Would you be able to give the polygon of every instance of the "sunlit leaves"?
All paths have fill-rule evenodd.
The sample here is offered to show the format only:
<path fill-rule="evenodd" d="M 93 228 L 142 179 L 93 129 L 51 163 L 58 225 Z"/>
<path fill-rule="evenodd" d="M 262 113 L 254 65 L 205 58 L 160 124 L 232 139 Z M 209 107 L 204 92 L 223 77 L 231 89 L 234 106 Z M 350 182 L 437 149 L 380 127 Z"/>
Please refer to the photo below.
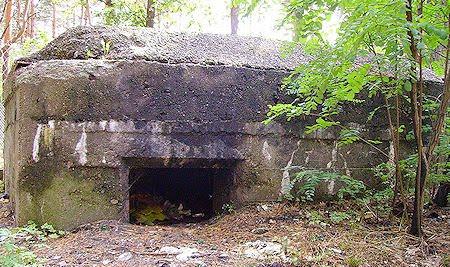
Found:
<path fill-rule="evenodd" d="M 349 103 L 359 103 L 369 97 L 374 97 L 382 93 L 388 100 L 397 95 L 408 95 L 412 88 L 410 81 L 416 79 L 417 72 L 411 71 L 417 63 L 411 56 L 408 31 L 412 31 L 419 51 L 423 56 L 424 64 L 435 69 L 437 74 L 443 74 L 442 56 L 439 55 L 439 46 L 447 43 L 448 29 L 444 22 L 449 12 L 449 6 L 437 1 L 424 1 L 423 15 L 418 17 L 412 22 L 406 22 L 406 9 L 404 0 L 331 0 L 327 1 L 317 0 L 290 0 L 287 6 L 287 20 L 293 21 L 299 42 L 306 51 L 315 58 L 306 65 L 297 67 L 290 77 L 285 80 L 283 88 L 290 94 L 296 97 L 295 103 L 288 105 L 280 104 L 271 107 L 270 120 L 284 115 L 290 121 L 293 117 L 313 114 L 321 119 L 308 127 L 308 131 L 335 126 L 335 123 L 322 123 L 334 121 L 334 116 L 342 110 L 342 106 Z M 342 12 L 342 21 L 338 30 L 339 36 L 333 45 L 320 37 L 323 23 L 332 12 Z M 362 95 L 363 89 L 367 89 L 368 94 Z M 373 117 L 375 110 L 369 117 Z"/>

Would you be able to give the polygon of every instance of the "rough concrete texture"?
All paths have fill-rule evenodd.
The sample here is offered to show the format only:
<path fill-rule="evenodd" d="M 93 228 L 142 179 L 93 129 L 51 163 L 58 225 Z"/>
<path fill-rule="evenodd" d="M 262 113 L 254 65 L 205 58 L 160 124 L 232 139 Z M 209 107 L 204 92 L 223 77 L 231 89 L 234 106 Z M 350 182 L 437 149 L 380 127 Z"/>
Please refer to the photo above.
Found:
<path fill-rule="evenodd" d="M 274 200 L 279 196 L 281 187 L 300 168 L 313 168 L 338 171 L 370 182 L 373 175 L 369 168 L 387 159 L 382 153 L 367 144 L 359 143 L 343 147 L 337 147 L 337 131 L 323 131 L 312 134 L 304 134 L 309 117 L 289 124 L 283 123 L 262 124 L 269 105 L 285 98 L 279 90 L 282 80 L 294 66 L 307 62 L 307 58 L 298 52 L 283 60 L 278 54 L 282 43 L 257 38 L 163 33 L 140 29 L 84 28 L 79 27 L 68 31 L 32 57 L 19 61 L 15 71 L 10 74 L 4 93 L 6 112 L 5 176 L 17 222 L 21 224 L 34 220 L 41 223 L 48 222 L 58 227 L 69 229 L 84 223 L 102 219 L 128 219 L 128 169 L 135 167 L 190 167 L 227 168 L 230 174 L 228 182 L 218 182 L 214 197 L 224 203 L 231 201 L 237 204 L 263 200 Z M 365 137 L 382 141 L 378 148 L 389 155 L 389 137 L 383 114 L 366 124 L 368 112 L 376 103 L 371 102 L 361 107 L 348 107 L 341 117 L 342 121 L 358 128 Z M 111 49 L 103 51 L 101 41 L 111 42 Z"/>
<path fill-rule="evenodd" d="M 90 58 L 116 60 L 143 60 L 174 64 L 179 63 L 189 63 L 205 65 L 229 65 L 245 67 L 268 69 L 292 69 L 301 64 L 307 62 L 309 57 L 302 54 L 298 50 L 288 57 L 282 57 L 281 51 L 288 52 L 288 45 L 283 42 L 251 37 L 238 37 L 227 35 L 203 34 L 171 33 L 145 28 L 131 28 L 87 27 L 77 27 L 63 34 L 40 52 L 31 56 L 28 60 L 71 59 L 85 59 Z"/>

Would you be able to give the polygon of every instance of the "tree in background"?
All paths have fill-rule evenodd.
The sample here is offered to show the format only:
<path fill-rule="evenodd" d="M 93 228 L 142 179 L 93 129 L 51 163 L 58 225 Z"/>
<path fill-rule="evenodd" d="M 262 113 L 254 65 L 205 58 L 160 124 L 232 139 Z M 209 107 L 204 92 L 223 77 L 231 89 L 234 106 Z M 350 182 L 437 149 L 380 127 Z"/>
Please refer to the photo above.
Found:
<path fill-rule="evenodd" d="M 251 14 L 255 9 L 257 7 L 265 1 L 263 0 L 231 0 L 230 9 L 230 18 L 231 34 L 234 35 L 238 34 L 239 20 L 240 15 L 243 16 L 247 16 Z"/>
<path fill-rule="evenodd" d="M 195 3 L 191 3 L 191 1 L 183 0 L 145 0 L 147 1 L 139 0 L 106 0 L 101 2 L 105 3 L 104 14 L 104 21 L 106 25 L 117 25 L 145 27 L 153 28 L 160 24 L 165 16 L 170 13 L 183 12 L 188 13 L 195 9 Z"/>
<path fill-rule="evenodd" d="M 13 45 L 21 39 L 30 23 L 31 18 L 34 14 L 28 11 L 30 6 L 30 1 L 26 0 L 21 4 L 18 0 L 15 4 L 13 0 L 4 0 L 2 8 L 3 13 L 1 14 L 0 21 L 2 25 L 2 32 L 0 50 L 2 58 L 2 81 L 3 81 L 9 69 L 10 55 L 10 50 Z M 16 19 L 12 18 L 14 6 L 16 10 Z"/>
<path fill-rule="evenodd" d="M 305 66 L 299 66 L 285 82 L 284 87 L 290 94 L 296 96 L 296 101 L 289 103 L 281 103 L 271 107 L 268 121 L 284 115 L 288 120 L 304 115 L 316 116 L 316 123 L 308 127 L 309 132 L 336 126 L 341 129 L 341 144 L 347 144 L 358 140 L 366 143 L 383 152 L 377 145 L 378 140 L 364 140 L 356 129 L 335 120 L 343 105 L 357 105 L 366 100 L 367 96 L 384 99 L 384 105 L 376 108 L 372 113 L 384 111 L 388 118 L 391 137 L 395 151 L 393 160 L 395 164 L 395 189 L 405 194 L 403 186 L 406 182 L 402 174 L 405 170 L 399 157 L 399 140 L 410 132 L 416 146 L 416 154 L 411 156 L 414 175 L 414 209 L 411 222 L 410 232 L 415 235 L 421 235 L 425 188 L 430 179 L 430 171 L 436 163 L 438 147 L 442 143 L 450 95 L 449 48 L 450 6 L 447 1 L 398 0 L 311 0 L 304 1 L 290 0 L 287 7 L 288 13 L 287 21 L 293 22 L 297 40 L 303 44 L 304 48 L 314 56 L 313 60 Z M 344 13 L 335 43 L 328 43 L 323 35 L 323 23 L 337 11 Z M 426 67 L 443 76 L 444 90 L 436 96 L 430 96 L 425 89 L 424 74 Z M 401 104 L 408 103 L 406 122 L 400 120 Z M 448 142 L 443 150 L 449 153 Z M 440 51 L 440 56 L 435 56 L 436 51 Z M 432 105 L 427 105 L 431 98 Z M 409 120 L 413 127 L 409 127 Z"/>
<path fill-rule="evenodd" d="M 233 35 L 237 34 L 238 29 L 239 17 L 239 3 L 240 1 L 233 0 L 231 4 L 230 15 L 231 33 Z"/>
<path fill-rule="evenodd" d="M 146 27 L 153 28 L 154 26 L 155 12 L 155 5 L 154 0 L 147 0 L 146 13 Z"/>
<path fill-rule="evenodd" d="M 29 7 L 29 18 L 27 19 L 26 20 L 27 23 L 26 34 L 28 38 L 32 38 L 34 36 L 35 32 L 36 14 L 36 9 L 35 0 L 30 0 L 28 1 Z"/>

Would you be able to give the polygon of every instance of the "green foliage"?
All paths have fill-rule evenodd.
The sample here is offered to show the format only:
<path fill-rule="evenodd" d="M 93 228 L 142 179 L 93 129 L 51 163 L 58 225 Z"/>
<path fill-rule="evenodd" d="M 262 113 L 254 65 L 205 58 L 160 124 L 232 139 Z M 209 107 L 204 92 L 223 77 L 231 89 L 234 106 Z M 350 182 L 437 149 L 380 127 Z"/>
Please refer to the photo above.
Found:
<path fill-rule="evenodd" d="M 108 25 L 135 26 L 145 27 L 146 23 L 146 10 L 145 1 L 140 1 L 120 0 L 118 1 L 114 1 L 114 5 L 110 7 L 106 7 L 104 15 L 105 24 Z"/>
<path fill-rule="evenodd" d="M 349 267 L 358 267 L 362 265 L 363 265 L 364 262 L 363 259 L 359 258 L 355 256 L 350 256 L 346 258 L 346 262 Z"/>
<path fill-rule="evenodd" d="M 236 208 L 234 204 L 230 202 L 231 203 L 227 203 L 223 204 L 222 209 L 222 211 L 226 214 L 233 214 L 231 213 L 235 212 Z"/>
<path fill-rule="evenodd" d="M 10 62 L 11 62 L 15 59 L 28 56 L 33 53 L 36 52 L 44 47 L 50 42 L 50 38 L 47 33 L 43 31 L 40 31 L 32 38 L 25 39 L 21 45 L 19 46 L 14 46 L 11 52 L 10 57 Z"/>
<path fill-rule="evenodd" d="M 296 41 L 307 38 L 314 41 L 318 39 L 322 40 L 322 28 L 324 21 L 330 18 L 332 14 L 336 9 L 338 1 L 334 0 L 317 1 L 315 0 L 289 0 L 285 6 L 285 11 L 287 15 L 282 23 L 292 25 L 295 35 Z"/>
<path fill-rule="evenodd" d="M 429 192 L 431 192 L 430 188 L 435 187 L 441 183 L 450 182 L 450 119 L 448 116 L 446 119 L 444 131 L 440 137 L 440 141 L 434 152 L 433 156 L 436 160 L 432 162 L 429 170 L 430 172 L 428 177 L 427 186 Z M 417 152 L 409 155 L 400 161 L 400 166 L 407 192 L 412 192 L 415 185 L 415 180 L 417 165 Z M 437 113 L 438 103 L 432 98 L 428 97 L 424 103 L 425 123 L 433 120 Z M 423 127 L 424 136 L 429 136 L 432 130 L 432 126 L 429 124 L 424 124 Z M 414 139 L 412 130 L 410 130 L 406 136 L 409 140 Z M 384 177 L 389 176 L 390 172 L 384 172 Z M 450 114 L 450 109 L 448 109 L 448 113 Z"/>
<path fill-rule="evenodd" d="M 3 251 L 0 255 L 0 265 L 6 267 L 29 266 L 39 266 L 38 260 L 36 255 L 27 249 L 16 245 L 10 241 L 4 240 L 1 244 L 0 251 Z M 0 236 L 4 234 L 0 230 Z"/>
<path fill-rule="evenodd" d="M 423 61 L 423 67 L 431 69 L 442 75 L 446 63 L 443 56 L 448 41 L 449 31 L 447 22 L 450 6 L 444 1 L 424 1 L 412 0 L 414 12 L 413 21 L 407 21 L 406 14 L 407 10 L 405 0 L 289 0 L 285 22 L 293 25 L 297 35 L 297 40 L 312 58 L 307 64 L 297 67 L 283 83 L 282 87 L 286 93 L 294 97 L 294 101 L 287 103 L 279 103 L 270 107 L 266 123 L 282 118 L 288 121 L 298 117 L 309 116 L 315 117 L 315 122 L 307 126 L 307 133 L 330 128 L 340 130 L 339 145 L 346 145 L 356 142 L 363 142 L 376 148 L 380 142 L 376 140 L 363 140 L 359 131 L 336 120 L 338 114 L 342 112 L 345 106 L 359 104 L 369 99 L 381 96 L 392 102 L 394 97 L 399 97 L 403 103 L 407 103 L 409 94 L 413 86 L 411 81 L 417 80 L 418 62 L 412 56 L 410 47 L 411 43 L 408 33 L 412 32 L 416 44 Z M 441 136 L 439 147 L 436 148 L 434 158 L 438 159 L 436 163 L 431 162 L 430 175 L 427 184 L 432 186 L 449 180 L 449 157 L 450 150 L 448 134 L 449 121 L 447 118 L 445 134 Z M 432 131 L 431 122 L 437 119 L 437 109 L 442 99 L 429 99 L 422 95 L 425 100 L 423 107 L 424 114 L 423 133 L 425 140 L 430 137 Z M 410 155 L 400 162 L 400 166 L 407 190 L 414 188 L 415 172 L 417 168 L 417 155 Z M 336 41 L 330 42 L 324 38 L 323 25 L 333 13 L 342 14 Z M 389 190 L 394 186 L 394 170 L 390 164 L 385 164 L 374 171 Z M 315 181 L 320 178 L 314 178 L 300 191 L 305 199 L 310 199 L 314 193 Z M 409 125 L 399 125 L 397 131 L 414 140 Z M 368 120 L 372 119 L 376 113 L 390 106 L 379 105 L 369 114 Z M 421 16 L 414 15 L 420 2 L 424 5 Z"/>
<path fill-rule="evenodd" d="M 365 186 L 363 182 L 352 178 L 348 176 L 332 172 L 327 172 L 315 170 L 306 170 L 304 171 L 298 172 L 283 191 L 287 192 L 282 196 L 286 199 L 293 201 L 298 201 L 305 202 L 314 200 L 318 187 L 330 182 L 335 182 L 339 188 L 337 192 L 337 196 L 339 200 L 343 200 L 345 198 L 349 198 L 353 199 L 365 190 Z"/>
<path fill-rule="evenodd" d="M 0 194 L 4 193 L 5 189 L 5 185 L 3 180 L 0 180 Z"/>
<path fill-rule="evenodd" d="M 324 223 L 325 219 L 325 217 L 320 213 L 317 211 L 313 210 L 307 213 L 307 217 L 309 222 L 309 224 L 314 225 L 326 225 L 326 223 Z"/>
<path fill-rule="evenodd" d="M 331 224 L 339 224 L 343 222 L 346 222 L 354 220 L 355 216 L 355 212 L 351 210 L 347 211 L 333 211 L 329 213 L 326 210 L 325 212 L 318 210 L 310 210 L 306 215 L 309 224 L 312 225 L 328 226 Z"/>
<path fill-rule="evenodd" d="M 445 256 L 444 254 L 443 261 L 443 266 L 446 267 L 450 267 L 450 254 L 446 254 Z"/>
<path fill-rule="evenodd" d="M 346 212 L 335 211 L 330 214 L 330 219 L 333 223 L 338 224 L 342 222 L 350 219 L 352 217 Z"/>
<path fill-rule="evenodd" d="M 104 56 L 107 56 L 110 52 L 112 43 L 113 42 L 109 41 L 102 39 L 101 42 L 103 53 Z"/>
<path fill-rule="evenodd" d="M 239 9 L 244 16 L 248 16 L 251 13 L 263 2 L 268 1 L 266 0 L 231 0 L 231 7 L 239 7 Z"/>
<path fill-rule="evenodd" d="M 66 232 L 56 230 L 52 225 L 46 224 L 39 226 L 32 222 L 29 222 L 26 226 L 15 228 L 11 230 L 7 228 L 0 228 L 0 266 L 10 267 L 23 266 L 41 266 L 42 261 L 32 252 L 30 251 L 28 247 L 44 241 L 48 238 L 58 238 L 64 235 Z"/>
<path fill-rule="evenodd" d="M 423 17 L 411 25 L 406 20 L 404 0 L 378 0 L 374 1 L 334 0 L 311 0 L 305 1 L 291 0 L 288 5 L 287 20 L 292 19 L 297 21 L 296 33 L 300 34 L 299 40 L 314 58 L 307 64 L 298 67 L 284 82 L 283 87 L 287 93 L 296 96 L 295 102 L 287 103 L 281 103 L 270 107 L 268 115 L 268 121 L 284 116 L 287 120 L 304 115 L 312 115 L 317 117 L 316 122 L 307 129 L 312 131 L 340 125 L 337 121 L 332 122 L 331 118 L 342 110 L 342 106 L 349 103 L 361 103 L 368 96 L 360 94 L 366 87 L 371 98 L 381 92 L 389 97 L 407 92 L 410 85 L 401 79 L 392 79 L 388 77 L 409 77 L 411 65 L 415 63 L 410 58 L 407 30 L 412 28 L 415 33 L 420 29 L 425 29 L 426 35 L 423 40 L 419 40 L 421 48 L 428 57 L 424 59 L 431 68 L 433 60 L 431 52 L 438 47 L 438 43 L 445 43 L 448 35 L 448 30 L 442 22 L 442 14 L 448 14 L 450 7 L 434 1 L 425 4 Z M 323 22 L 338 8 L 344 15 L 338 31 L 339 35 L 335 43 L 331 44 L 321 37 Z M 347 131 L 344 143 L 351 141 L 356 138 L 353 134 L 350 138 Z"/>
<path fill-rule="evenodd" d="M 142 27 L 146 27 L 146 20 L 147 12 L 146 5 L 147 1 L 121 0 L 114 0 L 112 6 L 105 8 L 104 15 L 104 20 L 106 25 L 135 26 Z M 154 6 L 156 14 L 169 14 L 183 11 L 189 13 L 193 11 L 196 6 L 195 1 L 179 0 L 154 0 Z"/>
<path fill-rule="evenodd" d="M 161 206 L 155 205 L 150 205 L 144 207 L 140 209 L 133 210 L 130 215 L 130 217 L 138 223 L 140 224 L 147 225 L 152 225 L 157 221 L 163 221 L 167 219 Z"/>

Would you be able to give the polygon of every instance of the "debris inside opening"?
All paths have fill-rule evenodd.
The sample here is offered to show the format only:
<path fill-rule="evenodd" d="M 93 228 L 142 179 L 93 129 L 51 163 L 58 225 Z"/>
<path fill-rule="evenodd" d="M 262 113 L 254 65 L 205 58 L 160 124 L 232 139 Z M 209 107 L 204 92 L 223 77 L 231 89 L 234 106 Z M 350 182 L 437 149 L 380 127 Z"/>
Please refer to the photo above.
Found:
<path fill-rule="evenodd" d="M 146 225 L 184 223 L 197 222 L 211 218 L 221 207 L 224 201 L 222 188 L 227 187 L 223 182 L 229 175 L 228 169 L 213 168 L 135 168 L 130 169 L 129 180 L 130 189 L 129 193 L 130 223 Z"/>

